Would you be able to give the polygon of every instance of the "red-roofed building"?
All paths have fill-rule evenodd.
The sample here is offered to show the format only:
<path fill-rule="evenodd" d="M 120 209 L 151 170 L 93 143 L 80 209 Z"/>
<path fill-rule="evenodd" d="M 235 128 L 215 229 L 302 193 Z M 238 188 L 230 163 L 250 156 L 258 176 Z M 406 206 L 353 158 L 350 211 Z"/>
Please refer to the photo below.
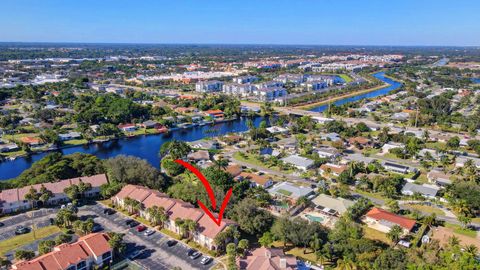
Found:
<path fill-rule="evenodd" d="M 30 209 L 32 205 L 28 200 L 25 200 L 25 194 L 27 194 L 32 186 L 38 193 L 43 185 L 48 190 L 52 192 L 53 196 L 47 201 L 47 205 L 59 205 L 57 204 L 68 202 L 69 200 L 68 196 L 64 193 L 64 189 L 72 185 L 78 185 L 81 181 L 85 183 L 90 183 L 92 188 L 84 194 L 88 197 L 94 197 L 99 195 L 100 191 L 100 186 L 109 182 L 105 174 L 98 174 L 100 175 L 61 180 L 57 182 L 38 184 L 31 186 L 26 186 L 22 188 L 4 190 L 0 192 L 0 213 L 6 214 Z"/>
<path fill-rule="evenodd" d="M 156 206 L 164 208 L 168 218 L 164 225 L 165 228 L 178 234 L 182 233 L 180 229 L 176 224 L 175 220 L 192 220 L 198 223 L 198 229 L 194 234 L 193 239 L 198 243 L 210 249 L 215 249 L 216 247 L 213 242 L 213 240 L 217 234 L 221 232 L 228 226 L 235 225 L 233 221 L 223 219 L 220 227 L 215 224 L 201 209 L 197 208 L 191 204 L 177 199 L 170 198 L 166 195 L 158 191 L 152 190 L 141 186 L 131 185 L 127 185 L 111 200 L 116 204 L 123 207 L 125 198 L 135 199 L 143 204 L 144 210 L 139 212 L 143 218 L 150 219 L 146 209 Z"/>
<path fill-rule="evenodd" d="M 216 110 L 209 110 L 204 112 L 206 115 L 212 117 L 214 119 L 220 119 L 224 117 L 224 114 L 222 110 L 218 110 L 218 109 Z"/>
<path fill-rule="evenodd" d="M 261 247 L 254 250 L 249 253 L 245 258 L 238 261 L 239 269 L 246 270 L 292 270 L 297 269 L 297 262 L 296 258 L 292 255 L 285 255 L 282 249 L 278 249 Z"/>
<path fill-rule="evenodd" d="M 44 144 L 44 143 L 40 138 L 36 137 L 22 137 L 21 136 L 20 141 L 31 146 L 36 146 Z"/>
<path fill-rule="evenodd" d="M 18 270 L 84 270 L 91 269 L 95 266 L 109 265 L 113 258 L 113 253 L 108 241 L 108 235 L 101 233 L 93 233 L 80 238 L 77 242 L 70 244 L 66 243 L 55 247 L 52 252 L 43 255 L 32 260 L 19 262 L 13 265 L 11 269 Z"/>
<path fill-rule="evenodd" d="M 414 220 L 389 212 L 380 208 L 374 207 L 366 214 L 364 220 L 367 225 L 372 228 L 385 233 L 388 233 L 392 227 L 396 225 L 400 226 L 403 230 L 404 234 L 408 234 L 412 230 L 416 223 Z"/>
<path fill-rule="evenodd" d="M 119 126 L 118 124 L 118 128 L 123 131 L 126 132 L 132 132 L 136 130 L 137 128 L 135 124 L 120 124 Z"/>

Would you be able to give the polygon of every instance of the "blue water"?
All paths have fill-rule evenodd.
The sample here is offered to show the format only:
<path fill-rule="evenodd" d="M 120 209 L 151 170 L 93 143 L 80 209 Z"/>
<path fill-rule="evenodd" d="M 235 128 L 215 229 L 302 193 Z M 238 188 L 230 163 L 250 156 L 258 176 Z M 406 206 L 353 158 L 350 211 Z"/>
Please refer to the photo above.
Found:
<path fill-rule="evenodd" d="M 238 132 L 247 131 L 248 127 L 246 126 L 247 118 L 241 118 L 236 120 L 217 124 L 214 126 L 209 125 L 194 127 L 186 129 L 174 130 L 168 134 L 152 135 L 147 135 L 121 139 L 100 144 L 93 144 L 68 148 L 60 150 L 63 154 L 71 154 L 77 152 L 92 154 L 102 159 L 114 157 L 120 154 L 135 156 L 147 160 L 154 166 L 158 168 L 160 161 L 158 154 L 159 149 L 164 142 L 174 139 L 185 141 L 194 141 L 209 137 L 220 136 L 232 132 Z M 23 158 L 18 158 L 13 161 L 5 161 L 0 164 L 0 179 L 3 180 L 13 178 L 19 175 L 26 169 L 30 168 L 31 164 L 49 153 L 39 153 Z M 263 118 L 257 116 L 253 121 L 254 125 L 258 126 Z"/>
<path fill-rule="evenodd" d="M 480 84 L 480 78 L 472 78 L 472 81 L 476 84 Z"/>
<path fill-rule="evenodd" d="M 372 98 L 388 94 L 388 93 L 401 87 L 402 85 L 401 83 L 390 79 L 384 76 L 386 72 L 379 72 L 372 75 L 376 78 L 384 82 L 389 84 L 389 86 L 370 92 L 338 100 L 332 103 L 333 104 L 339 106 L 347 103 L 352 102 L 358 101 L 367 98 Z M 310 109 L 310 111 L 318 112 L 322 112 L 328 109 L 328 103 L 320 106 Z"/>
<path fill-rule="evenodd" d="M 217 124 L 213 127 L 209 125 L 178 130 L 173 131 L 168 134 L 139 136 L 131 138 L 126 138 L 101 144 L 95 144 L 73 147 L 60 150 L 63 154 L 71 154 L 77 152 L 92 154 L 102 159 L 114 157 L 120 154 L 135 156 L 147 160 L 154 166 L 158 168 L 160 161 L 158 154 L 159 149 L 164 142 L 174 139 L 185 141 L 195 141 L 203 138 L 223 135 L 232 132 L 240 132 L 248 130 L 245 117 L 240 119 L 228 122 Z M 0 180 L 10 179 L 18 176 L 26 169 L 30 168 L 32 163 L 44 157 L 48 153 L 39 153 L 26 157 L 18 158 L 13 161 L 7 161 L 0 163 Z M 366 98 L 370 98 L 387 94 L 387 93 L 400 87 L 402 84 L 384 77 L 384 72 L 374 74 L 374 76 L 379 79 L 390 84 L 390 86 L 368 93 L 336 101 L 334 104 L 339 105 Z M 328 106 L 324 105 L 311 110 L 320 112 L 325 110 Z M 255 126 L 258 126 L 262 120 L 260 116 L 254 119 Z"/>

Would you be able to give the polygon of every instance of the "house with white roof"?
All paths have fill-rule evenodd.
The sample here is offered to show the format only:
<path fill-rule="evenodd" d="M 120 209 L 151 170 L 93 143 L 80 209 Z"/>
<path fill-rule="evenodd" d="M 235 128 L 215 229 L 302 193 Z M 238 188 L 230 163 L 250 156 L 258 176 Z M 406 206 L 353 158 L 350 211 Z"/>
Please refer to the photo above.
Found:
<path fill-rule="evenodd" d="M 303 157 L 296 154 L 280 159 L 284 162 L 290 164 L 294 166 L 298 169 L 305 171 L 313 167 L 314 165 L 314 161 L 308 158 Z"/>

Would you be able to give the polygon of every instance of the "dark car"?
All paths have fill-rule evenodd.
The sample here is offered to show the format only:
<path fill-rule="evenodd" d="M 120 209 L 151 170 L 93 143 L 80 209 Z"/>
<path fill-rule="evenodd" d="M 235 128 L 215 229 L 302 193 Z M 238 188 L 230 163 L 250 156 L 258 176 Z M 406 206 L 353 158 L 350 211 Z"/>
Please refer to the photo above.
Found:
<path fill-rule="evenodd" d="M 133 222 L 135 221 L 132 219 L 127 219 L 125 222 L 126 225 L 129 225 Z"/>
<path fill-rule="evenodd" d="M 168 240 L 166 243 L 168 247 L 171 247 L 177 244 L 179 242 L 175 240 Z"/>
<path fill-rule="evenodd" d="M 103 227 L 102 226 L 98 224 L 94 224 L 93 229 L 92 227 L 92 232 L 98 232 L 103 230 Z"/>
<path fill-rule="evenodd" d="M 200 257 L 201 255 L 202 257 L 202 253 L 199 252 L 199 251 L 194 251 L 190 256 L 189 255 L 190 259 L 194 260 Z"/>
<path fill-rule="evenodd" d="M 29 228 L 22 226 L 17 226 L 15 232 L 16 235 L 26 234 L 26 233 L 30 232 L 30 228 Z"/>
<path fill-rule="evenodd" d="M 54 218 L 49 218 L 49 221 L 50 225 L 55 225 L 56 223 Z"/>
<path fill-rule="evenodd" d="M 139 225 L 140 223 L 134 220 L 132 222 L 127 225 L 131 228 L 133 228 Z"/>
<path fill-rule="evenodd" d="M 4 225 L 4 223 L 2 222 L 0 222 L 0 227 L 3 227 Z"/>
<path fill-rule="evenodd" d="M 105 210 L 104 208 L 103 213 L 107 215 L 111 215 L 115 213 L 115 210 L 108 208 L 106 209 Z"/>
<path fill-rule="evenodd" d="M 189 256 L 193 254 L 193 253 L 197 251 L 194 249 L 189 249 L 187 252 L 187 256 Z"/>

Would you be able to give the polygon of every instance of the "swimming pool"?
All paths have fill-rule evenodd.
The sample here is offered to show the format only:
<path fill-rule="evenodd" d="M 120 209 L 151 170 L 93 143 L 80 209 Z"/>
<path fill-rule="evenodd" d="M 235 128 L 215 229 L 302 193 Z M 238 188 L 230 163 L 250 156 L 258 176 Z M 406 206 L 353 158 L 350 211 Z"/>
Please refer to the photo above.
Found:
<path fill-rule="evenodd" d="M 305 217 L 311 221 L 322 223 L 324 220 L 324 218 L 319 216 L 315 216 L 307 214 L 305 214 Z"/>

